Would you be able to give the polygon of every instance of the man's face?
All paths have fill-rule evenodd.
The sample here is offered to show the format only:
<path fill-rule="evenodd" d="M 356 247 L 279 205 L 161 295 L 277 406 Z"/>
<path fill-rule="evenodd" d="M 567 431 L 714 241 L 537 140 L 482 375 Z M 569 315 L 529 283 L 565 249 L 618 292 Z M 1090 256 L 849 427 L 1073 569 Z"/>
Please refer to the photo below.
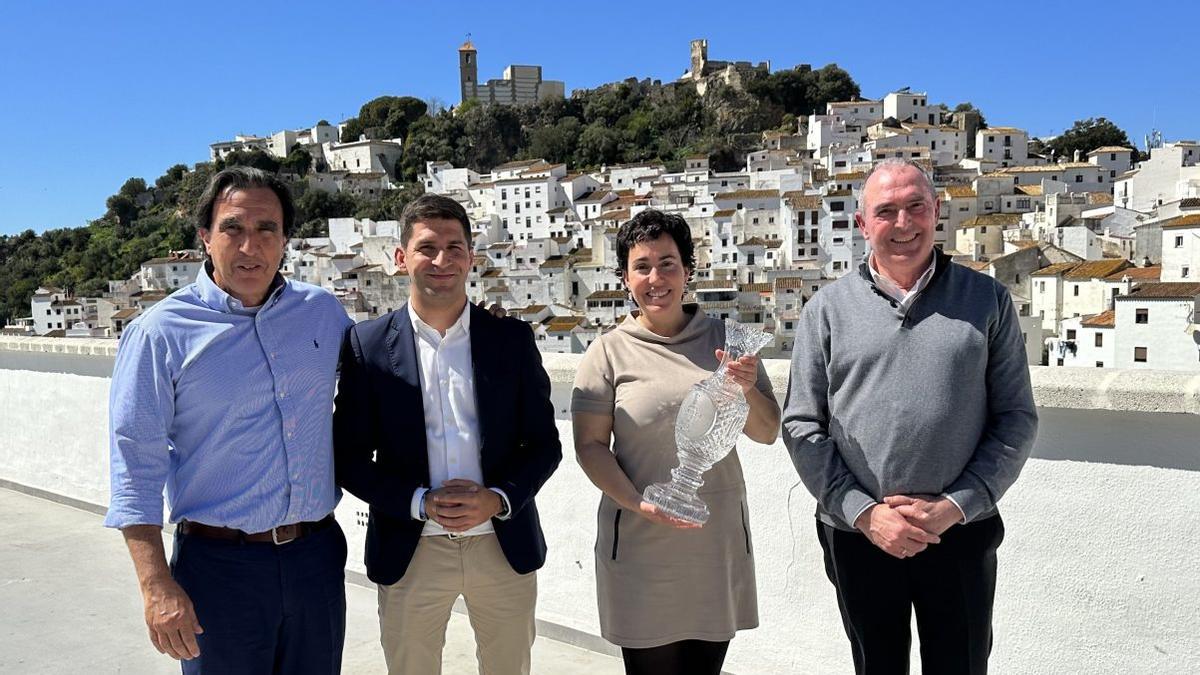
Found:
<path fill-rule="evenodd" d="M 396 251 L 395 258 L 397 266 L 408 271 L 414 289 L 421 297 L 423 302 L 444 305 L 460 304 L 465 298 L 465 282 L 473 259 L 461 223 L 452 219 L 431 219 L 414 223 L 411 235 L 406 245 Z"/>
<path fill-rule="evenodd" d="M 215 206 L 210 228 L 198 230 L 213 264 L 213 280 L 218 286 L 250 308 L 261 304 L 280 265 L 287 241 L 284 235 L 282 206 L 274 192 L 266 188 L 232 188 L 225 191 Z"/>
<path fill-rule="evenodd" d="M 863 210 L 855 215 L 856 222 L 866 239 L 870 242 L 877 265 L 885 269 L 907 271 L 927 265 L 934 245 L 934 230 L 938 216 L 938 202 L 930 193 L 923 177 L 916 169 L 909 167 L 885 168 L 872 174 L 862 192 Z"/>

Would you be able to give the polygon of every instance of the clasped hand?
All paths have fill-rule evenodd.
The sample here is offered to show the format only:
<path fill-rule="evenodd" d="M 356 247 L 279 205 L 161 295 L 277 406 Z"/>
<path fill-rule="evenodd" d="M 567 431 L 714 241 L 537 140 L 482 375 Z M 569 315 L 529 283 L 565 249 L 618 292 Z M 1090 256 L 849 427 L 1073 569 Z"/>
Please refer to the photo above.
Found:
<path fill-rule="evenodd" d="M 880 549 L 897 558 L 911 557 L 925 550 L 929 545 L 940 543 L 940 535 L 961 520 L 961 513 L 956 505 L 947 498 L 929 495 L 893 495 L 885 498 L 883 503 L 875 505 L 863 512 L 855 523 L 855 527 L 865 534 Z"/>
<path fill-rule="evenodd" d="M 440 525 L 449 532 L 460 533 L 477 526 L 498 514 L 504 505 L 498 493 L 470 480 L 464 479 L 452 479 L 443 483 L 441 487 L 427 491 L 424 496 L 427 517 Z"/>

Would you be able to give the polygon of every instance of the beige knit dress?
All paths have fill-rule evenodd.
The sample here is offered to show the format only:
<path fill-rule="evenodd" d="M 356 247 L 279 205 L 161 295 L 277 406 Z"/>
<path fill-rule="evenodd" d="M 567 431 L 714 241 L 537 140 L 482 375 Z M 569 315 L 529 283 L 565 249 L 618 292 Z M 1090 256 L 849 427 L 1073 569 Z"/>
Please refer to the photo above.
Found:
<path fill-rule="evenodd" d="M 736 450 L 707 471 L 700 493 L 712 514 L 703 528 L 686 530 L 653 523 L 635 513 L 628 513 L 605 494 L 600 501 L 595 552 L 598 601 L 602 636 L 618 646 L 633 648 L 655 647 L 685 639 L 726 641 L 739 630 L 758 626 L 755 576 L 744 480 Z M 670 480 L 670 470 L 677 465 L 674 427 L 678 408 L 691 386 L 709 376 L 720 365 L 713 351 L 724 346 L 724 324 L 690 305 L 684 310 L 694 315 L 678 335 L 665 339 L 640 325 L 633 315 L 589 347 L 577 372 L 572 399 L 572 412 L 610 415 L 613 419 L 613 450 L 619 464 L 639 492 L 652 483 Z M 760 363 L 757 388 L 767 396 L 773 396 L 770 381 Z"/>

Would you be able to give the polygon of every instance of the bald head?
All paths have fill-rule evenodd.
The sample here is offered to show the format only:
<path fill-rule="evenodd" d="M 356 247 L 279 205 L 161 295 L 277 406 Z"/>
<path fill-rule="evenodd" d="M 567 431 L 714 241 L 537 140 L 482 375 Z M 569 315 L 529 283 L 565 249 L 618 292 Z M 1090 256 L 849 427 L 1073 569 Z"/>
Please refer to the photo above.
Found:
<path fill-rule="evenodd" d="M 925 188 L 929 195 L 931 202 L 937 202 L 937 193 L 932 181 L 929 176 L 921 166 L 909 160 L 900 158 L 887 158 L 875 164 L 868 173 L 861 189 L 858 204 L 858 210 L 860 214 L 866 214 L 869 198 L 885 173 L 894 180 L 901 178 L 902 174 L 912 174 Z"/>

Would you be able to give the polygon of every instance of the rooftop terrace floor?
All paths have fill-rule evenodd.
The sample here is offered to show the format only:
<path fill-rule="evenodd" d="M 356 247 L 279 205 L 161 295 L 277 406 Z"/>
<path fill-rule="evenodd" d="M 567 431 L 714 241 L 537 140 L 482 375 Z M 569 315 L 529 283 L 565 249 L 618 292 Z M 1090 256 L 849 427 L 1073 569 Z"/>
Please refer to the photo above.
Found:
<path fill-rule="evenodd" d="M 99 515 L 0 487 L 0 562 L 0 673 L 107 673 L 140 674 L 179 673 L 178 664 L 151 647 L 143 621 L 141 601 L 132 567 L 119 533 L 102 527 Z M 385 673 L 378 637 L 375 589 L 347 583 L 347 634 L 342 672 L 358 674 Z M 609 675 L 623 672 L 620 660 L 539 636 L 532 652 L 534 674 L 575 673 L 583 675 Z M 444 658 L 444 675 L 476 674 L 475 643 L 466 616 L 456 612 L 449 623 Z"/>

